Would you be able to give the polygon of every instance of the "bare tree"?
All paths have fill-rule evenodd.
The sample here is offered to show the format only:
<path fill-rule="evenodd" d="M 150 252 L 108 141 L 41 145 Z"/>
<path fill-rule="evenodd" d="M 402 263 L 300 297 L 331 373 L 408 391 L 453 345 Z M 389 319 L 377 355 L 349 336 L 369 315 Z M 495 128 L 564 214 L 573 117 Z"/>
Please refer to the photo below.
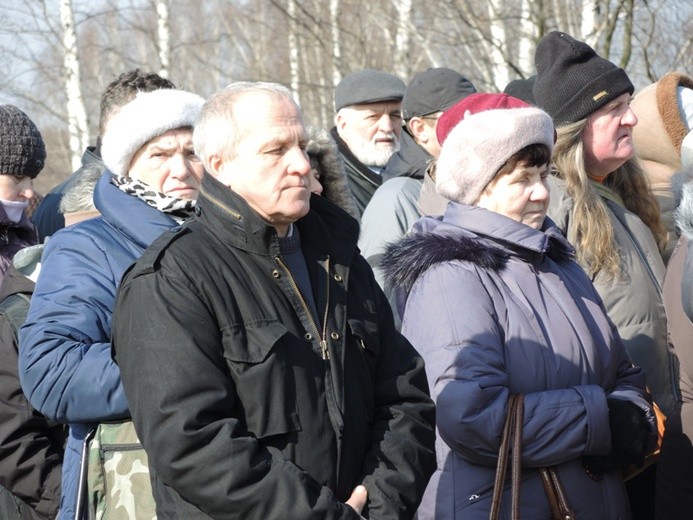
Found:
<path fill-rule="evenodd" d="M 297 9 L 296 0 L 288 0 L 288 15 L 289 21 L 288 42 L 288 46 L 290 69 L 290 81 L 291 89 L 294 95 L 296 102 L 300 104 L 299 83 L 299 59 L 298 36 Z"/>
<path fill-rule="evenodd" d="M 160 67 L 159 74 L 163 77 L 169 78 L 170 50 L 170 31 L 169 8 L 169 0 L 156 0 L 157 26 L 157 42 Z"/>
<path fill-rule="evenodd" d="M 71 161 L 73 169 L 77 169 L 81 164 L 81 155 L 89 143 L 86 112 L 80 86 L 80 66 L 74 17 L 72 5 L 72 0 L 60 0 L 60 19 L 63 32 L 64 57 L 65 89 L 67 101 L 68 126 Z"/>
<path fill-rule="evenodd" d="M 396 75 L 406 79 L 410 75 L 411 61 L 410 63 L 411 20 L 413 9 L 413 4 L 412 0 L 396 0 L 394 4 L 398 14 L 395 42 L 394 59 L 394 71 Z"/>

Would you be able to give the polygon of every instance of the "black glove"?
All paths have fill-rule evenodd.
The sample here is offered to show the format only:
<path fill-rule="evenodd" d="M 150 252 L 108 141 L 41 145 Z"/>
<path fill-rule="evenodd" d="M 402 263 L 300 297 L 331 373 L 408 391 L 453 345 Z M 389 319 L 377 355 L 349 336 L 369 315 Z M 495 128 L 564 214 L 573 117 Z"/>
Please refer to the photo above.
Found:
<path fill-rule="evenodd" d="M 607 402 L 609 410 L 609 419 L 612 443 L 612 451 L 610 455 L 614 460 L 617 467 L 623 471 L 633 464 L 638 468 L 642 468 L 651 436 L 651 428 L 643 411 L 633 403 L 618 399 L 608 398 Z"/>
<path fill-rule="evenodd" d="M 600 481 L 604 473 L 611 471 L 617 468 L 616 459 L 611 455 L 601 456 L 587 455 L 582 457 L 582 464 L 588 476 L 595 481 Z"/>

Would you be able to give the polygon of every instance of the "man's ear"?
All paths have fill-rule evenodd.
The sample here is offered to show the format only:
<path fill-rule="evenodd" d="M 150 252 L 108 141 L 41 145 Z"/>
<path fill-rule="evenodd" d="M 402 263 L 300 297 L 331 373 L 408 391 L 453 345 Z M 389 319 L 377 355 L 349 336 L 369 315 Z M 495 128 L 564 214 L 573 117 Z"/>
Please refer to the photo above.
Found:
<path fill-rule="evenodd" d="M 429 128 L 424 121 L 424 120 L 418 117 L 412 117 L 407 123 L 410 133 L 417 143 L 426 143 L 429 138 Z"/>
<path fill-rule="evenodd" d="M 210 157 L 208 162 L 209 162 L 208 172 L 214 177 L 218 179 L 220 178 L 223 172 L 224 168 L 224 162 L 220 156 L 215 154 Z"/>
<path fill-rule="evenodd" d="M 335 124 L 338 131 L 338 132 L 342 130 L 344 130 L 343 129 L 347 123 L 347 118 L 339 111 L 335 117 Z"/>

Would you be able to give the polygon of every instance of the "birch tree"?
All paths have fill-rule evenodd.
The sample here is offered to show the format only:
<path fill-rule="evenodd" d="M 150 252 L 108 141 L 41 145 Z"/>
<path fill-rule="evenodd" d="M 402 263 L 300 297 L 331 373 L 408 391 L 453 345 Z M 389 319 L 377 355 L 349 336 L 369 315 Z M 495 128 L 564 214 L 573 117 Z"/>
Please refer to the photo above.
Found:
<path fill-rule="evenodd" d="M 398 14 L 395 40 L 394 61 L 394 73 L 401 78 L 406 79 L 410 74 L 411 67 L 410 54 L 410 36 L 411 32 L 410 27 L 413 8 L 413 4 L 412 0 L 398 0 L 394 2 Z"/>
<path fill-rule="evenodd" d="M 60 18 L 63 35 L 64 57 L 65 91 L 67 102 L 68 126 L 70 152 L 72 169 L 75 170 L 81 166 L 81 155 L 89 143 L 86 112 L 80 86 L 80 65 L 77 44 L 77 38 L 73 11 L 72 0 L 60 0 Z"/>
<path fill-rule="evenodd" d="M 290 86 L 296 102 L 300 107 L 299 82 L 299 59 L 298 36 L 298 24 L 296 19 L 297 11 L 296 0 L 288 0 L 288 4 L 287 8 L 289 21 L 288 42 L 288 46 L 290 70 Z"/>
<path fill-rule="evenodd" d="M 156 0 L 157 28 L 157 39 L 158 55 L 160 64 L 159 75 L 165 78 L 169 78 L 170 56 L 170 27 L 169 4 L 169 0 Z"/>
<path fill-rule="evenodd" d="M 341 54 L 340 33 L 339 20 L 340 0 L 330 0 L 329 5 L 329 23 L 332 45 L 332 79 L 333 89 L 342 80 L 341 68 Z"/>

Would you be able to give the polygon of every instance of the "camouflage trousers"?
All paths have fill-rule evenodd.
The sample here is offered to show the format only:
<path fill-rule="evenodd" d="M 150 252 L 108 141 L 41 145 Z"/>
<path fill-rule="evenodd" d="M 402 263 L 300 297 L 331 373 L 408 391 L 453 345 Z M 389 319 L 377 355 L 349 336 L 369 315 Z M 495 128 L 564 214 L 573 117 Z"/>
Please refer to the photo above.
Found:
<path fill-rule="evenodd" d="M 151 484 L 147 456 L 137 436 L 132 421 L 115 423 L 103 423 L 98 426 L 88 448 L 87 489 L 88 520 L 156 520 L 156 510 Z"/>

